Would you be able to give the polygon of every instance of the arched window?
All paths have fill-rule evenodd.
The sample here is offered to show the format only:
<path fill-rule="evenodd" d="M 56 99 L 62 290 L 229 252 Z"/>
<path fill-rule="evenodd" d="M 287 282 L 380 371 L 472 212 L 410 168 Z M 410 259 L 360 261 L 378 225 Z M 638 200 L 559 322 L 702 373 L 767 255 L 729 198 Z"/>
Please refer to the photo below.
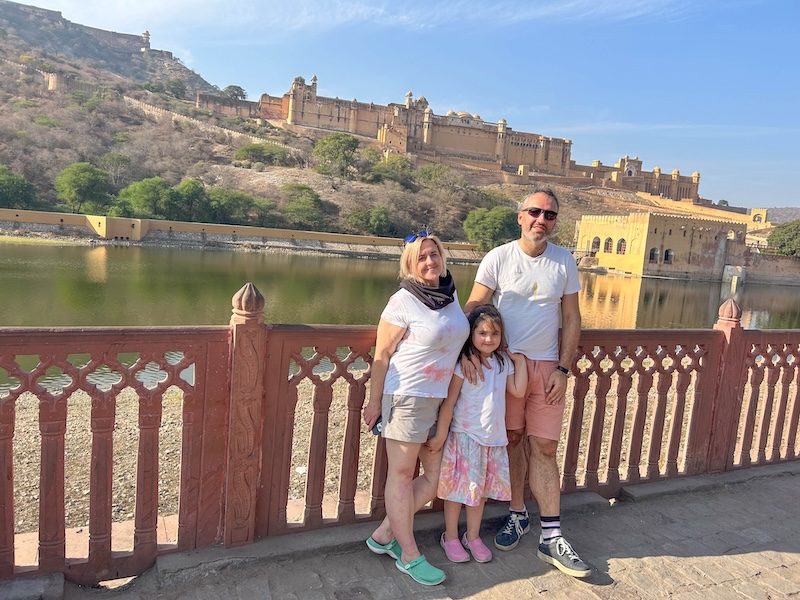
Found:
<path fill-rule="evenodd" d="M 626 250 L 626 243 L 625 239 L 620 239 L 617 243 L 616 250 L 616 254 L 620 255 L 624 255 Z"/>
<path fill-rule="evenodd" d="M 671 249 L 667 249 L 664 254 L 664 264 L 672 264 L 674 259 L 674 251 Z"/>
<path fill-rule="evenodd" d="M 753 220 L 755 222 L 762 222 L 762 215 L 760 214 L 755 214 Z"/>
<path fill-rule="evenodd" d="M 658 248 L 653 247 L 649 252 L 649 258 L 648 262 L 652 264 L 657 263 L 658 263 L 659 259 L 659 252 Z"/>
<path fill-rule="evenodd" d="M 610 238 L 606 238 L 604 245 L 604 252 L 607 253 L 612 253 L 613 249 L 613 240 Z"/>
<path fill-rule="evenodd" d="M 591 250 L 591 252 L 595 253 L 599 251 L 600 247 L 601 241 L 599 237 L 595 237 L 592 241 Z"/>

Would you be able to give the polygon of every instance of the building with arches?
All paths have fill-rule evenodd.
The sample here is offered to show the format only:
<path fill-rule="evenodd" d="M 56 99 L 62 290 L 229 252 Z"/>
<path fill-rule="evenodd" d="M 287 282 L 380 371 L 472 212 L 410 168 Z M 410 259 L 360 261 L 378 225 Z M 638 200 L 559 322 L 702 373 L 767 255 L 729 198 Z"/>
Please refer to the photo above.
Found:
<path fill-rule="evenodd" d="M 726 265 L 739 266 L 743 264 L 746 251 L 745 240 L 747 227 L 744 223 L 671 214 L 641 212 L 620 216 L 598 215 L 584 215 L 580 222 L 577 236 L 578 244 L 576 250 L 591 253 L 597 260 L 597 265 L 611 272 L 648 277 L 719 281 L 723 280 Z"/>

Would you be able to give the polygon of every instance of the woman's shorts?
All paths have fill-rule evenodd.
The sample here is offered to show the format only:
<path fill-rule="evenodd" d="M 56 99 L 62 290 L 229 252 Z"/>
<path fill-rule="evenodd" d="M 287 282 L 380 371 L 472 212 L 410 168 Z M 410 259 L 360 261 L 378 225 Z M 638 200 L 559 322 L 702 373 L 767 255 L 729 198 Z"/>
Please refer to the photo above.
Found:
<path fill-rule="evenodd" d="M 481 445 L 466 433 L 450 431 L 444 448 L 437 493 L 438 497 L 470 506 L 478 506 L 485 497 L 499 500 L 511 500 L 511 495 L 508 456 L 506 446 L 492 447 Z"/>
<path fill-rule="evenodd" d="M 444 398 L 433 398 L 384 394 L 382 398 L 382 405 L 383 437 L 398 441 L 413 443 L 424 443 L 436 433 L 435 427 L 440 406 Z"/>
<path fill-rule="evenodd" d="M 562 429 L 565 401 L 555 404 L 547 404 L 546 399 L 546 388 L 549 377 L 556 369 L 558 362 L 554 361 L 533 360 L 526 358 L 528 377 L 528 383 L 525 397 L 516 397 L 506 393 L 506 428 L 510 431 L 525 430 L 527 435 L 549 440 L 559 440 Z"/>

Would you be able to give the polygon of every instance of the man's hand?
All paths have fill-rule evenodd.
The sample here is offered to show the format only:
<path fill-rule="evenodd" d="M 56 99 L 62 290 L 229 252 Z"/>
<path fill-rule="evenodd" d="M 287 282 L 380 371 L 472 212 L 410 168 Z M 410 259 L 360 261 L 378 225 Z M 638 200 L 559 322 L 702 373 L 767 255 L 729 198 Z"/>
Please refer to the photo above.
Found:
<path fill-rule="evenodd" d="M 488 363 L 480 354 L 471 353 L 469 354 L 464 354 L 461 359 L 461 367 L 464 377 L 471 385 L 475 385 L 479 380 L 482 381 L 484 380 L 483 368 L 492 369 Z"/>
<path fill-rule="evenodd" d="M 567 375 L 558 370 L 554 370 L 549 376 L 546 388 L 546 403 L 552 405 L 559 404 L 564 401 L 567 385 Z"/>

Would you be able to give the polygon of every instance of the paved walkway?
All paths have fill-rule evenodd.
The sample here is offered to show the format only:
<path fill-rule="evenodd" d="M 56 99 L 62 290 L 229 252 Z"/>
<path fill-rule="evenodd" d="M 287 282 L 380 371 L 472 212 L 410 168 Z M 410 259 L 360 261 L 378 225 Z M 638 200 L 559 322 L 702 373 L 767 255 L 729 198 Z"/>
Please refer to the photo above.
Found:
<path fill-rule="evenodd" d="M 111 590 L 84 589 L 65 583 L 61 597 L 67 600 L 105 599 L 114 600 L 201 599 L 328 600 L 417 598 L 422 599 L 599 599 L 700 598 L 704 600 L 743 598 L 766 599 L 800 597 L 800 462 L 763 467 L 714 476 L 703 476 L 628 488 L 622 501 L 611 504 L 592 493 L 564 496 L 563 518 L 565 534 L 594 572 L 589 579 L 575 580 L 536 558 L 537 527 L 511 552 L 496 551 L 492 563 L 449 564 L 437 542 L 442 528 L 441 514 L 417 517 L 419 544 L 432 563 L 444 569 L 448 579 L 440 586 L 425 588 L 398 571 L 390 558 L 369 553 L 363 541 L 371 532 L 372 524 L 338 528 L 264 540 L 247 547 L 227 551 L 217 548 L 160 557 L 154 569 L 123 587 Z M 506 507 L 496 505 L 488 511 L 483 540 L 489 543 Z M 49 598 L 58 598 L 56 585 Z"/>

